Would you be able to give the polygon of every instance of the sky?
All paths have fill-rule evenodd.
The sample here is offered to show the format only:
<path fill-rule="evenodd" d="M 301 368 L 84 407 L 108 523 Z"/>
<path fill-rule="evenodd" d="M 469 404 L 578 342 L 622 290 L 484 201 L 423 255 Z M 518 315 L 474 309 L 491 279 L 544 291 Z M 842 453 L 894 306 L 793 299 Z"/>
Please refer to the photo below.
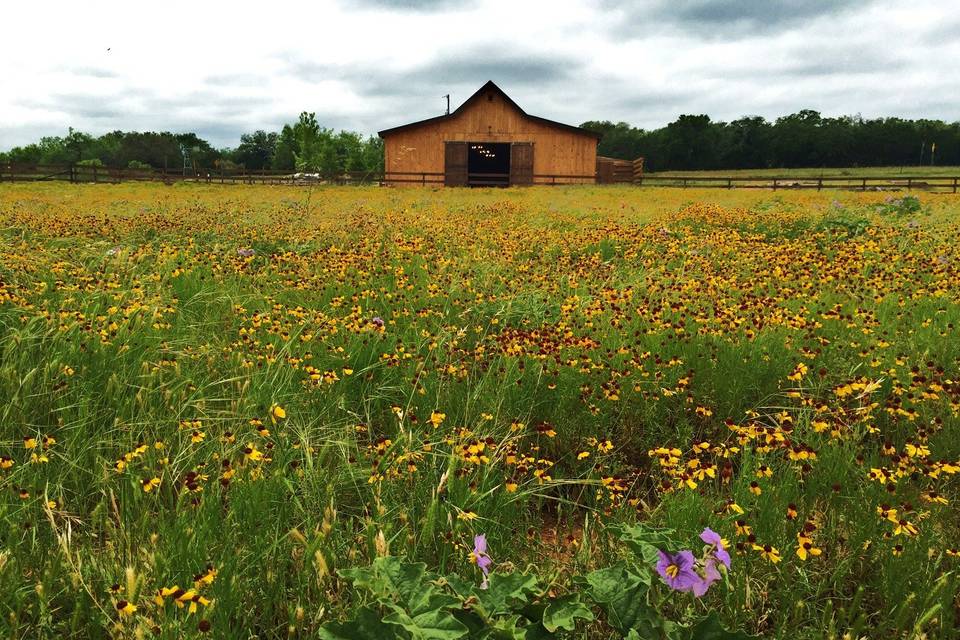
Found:
<path fill-rule="evenodd" d="M 69 126 L 95 135 L 114 130 L 194 131 L 218 147 L 237 145 L 242 132 L 278 130 L 302 111 L 314 111 L 322 126 L 368 133 L 444 113 L 446 93 L 454 109 L 486 81 L 493 80 L 528 113 L 572 124 L 593 120 L 623 121 L 646 129 L 661 127 L 685 112 L 727 121 L 749 114 L 773 119 L 808 107 L 829 115 L 895 116 L 960 121 L 960 0 L 637 0 L 554 1 L 516 0 L 323 0 L 265 3 L 166 0 L 156 3 L 104 0 L 5 4 L 0 29 L 0 151 L 49 135 L 66 135 Z"/>

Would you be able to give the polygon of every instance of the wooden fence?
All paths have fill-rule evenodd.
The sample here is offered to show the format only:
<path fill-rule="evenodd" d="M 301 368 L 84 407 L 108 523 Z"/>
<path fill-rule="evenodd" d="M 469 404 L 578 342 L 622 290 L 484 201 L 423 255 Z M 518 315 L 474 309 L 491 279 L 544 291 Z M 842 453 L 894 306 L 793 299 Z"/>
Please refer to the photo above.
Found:
<path fill-rule="evenodd" d="M 957 193 L 960 177 L 948 176 L 874 176 L 770 177 L 765 176 L 759 177 L 742 176 L 732 177 L 652 175 L 648 174 L 639 177 L 634 183 L 639 186 L 694 188 L 704 188 L 789 190 L 794 189 L 815 190 L 820 191 L 825 189 L 863 191 L 887 191 L 920 190 L 939 192 Z"/>
<path fill-rule="evenodd" d="M 793 190 L 819 190 L 890 191 L 919 190 L 944 193 L 958 193 L 960 176 L 835 176 L 805 177 L 731 176 L 727 177 L 656 174 L 643 174 L 643 158 L 632 161 L 610 159 L 600 157 L 595 175 L 533 175 L 534 185 L 595 184 L 624 183 L 642 187 L 655 187 Z M 170 183 L 181 181 L 212 184 L 267 184 L 290 185 L 333 184 L 402 184 L 438 186 L 444 184 L 444 174 L 439 172 L 395 172 L 295 173 L 264 170 L 214 170 L 184 173 L 180 171 L 156 169 L 127 169 L 77 165 L 46 165 L 0 164 L 0 182 L 47 181 L 61 181 L 73 183 L 117 183 L 133 181 L 156 181 Z"/>
<path fill-rule="evenodd" d="M 74 183 L 117 183 L 135 181 L 154 181 L 170 183 L 183 181 L 201 183 L 240 184 L 285 184 L 289 185 L 326 184 L 368 184 L 381 182 L 382 176 L 379 172 L 306 173 L 296 173 L 265 170 L 227 170 L 215 169 L 186 172 L 163 169 L 135 169 L 80 165 L 48 165 L 0 164 L 0 182 L 45 181 L 64 181 Z"/>

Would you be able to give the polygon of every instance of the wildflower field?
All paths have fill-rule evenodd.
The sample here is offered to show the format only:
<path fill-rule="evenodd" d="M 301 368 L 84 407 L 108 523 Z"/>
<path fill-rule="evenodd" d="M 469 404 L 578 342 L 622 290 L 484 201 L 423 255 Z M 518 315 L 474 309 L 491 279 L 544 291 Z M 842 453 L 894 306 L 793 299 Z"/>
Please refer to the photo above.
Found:
<path fill-rule="evenodd" d="M 575 187 L 487 190 L 34 184 L 0 186 L 0 629 L 4 638 L 592 638 L 958 638 L 960 516 L 960 200 L 958 196 Z"/>

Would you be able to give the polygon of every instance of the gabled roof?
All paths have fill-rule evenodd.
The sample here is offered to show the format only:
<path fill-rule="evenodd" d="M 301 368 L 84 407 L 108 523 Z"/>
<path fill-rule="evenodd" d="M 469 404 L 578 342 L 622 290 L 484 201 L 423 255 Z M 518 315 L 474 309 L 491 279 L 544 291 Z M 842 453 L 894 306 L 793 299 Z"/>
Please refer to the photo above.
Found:
<path fill-rule="evenodd" d="M 509 104 L 518 110 L 522 116 L 533 121 L 600 139 L 601 134 L 593 131 L 528 114 L 491 80 L 488 81 L 455 110 L 449 114 L 442 115 L 394 127 L 379 131 L 378 134 L 381 138 L 387 135 L 431 123 L 439 122 L 453 118 L 459 114 L 469 105 L 480 98 L 488 89 L 497 93 Z"/>

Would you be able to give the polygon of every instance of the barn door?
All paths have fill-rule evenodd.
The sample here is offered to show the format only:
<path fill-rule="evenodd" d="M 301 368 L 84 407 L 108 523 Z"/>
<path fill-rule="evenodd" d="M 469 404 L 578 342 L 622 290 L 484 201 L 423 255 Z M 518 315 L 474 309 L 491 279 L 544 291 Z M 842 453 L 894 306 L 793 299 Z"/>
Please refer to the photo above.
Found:
<path fill-rule="evenodd" d="M 467 142 L 461 142 L 449 141 L 445 143 L 445 153 L 444 182 L 445 186 L 467 186 L 468 180 L 467 176 L 468 166 L 468 146 Z"/>
<path fill-rule="evenodd" d="M 533 184 L 533 143 L 527 142 L 514 142 L 511 146 L 510 186 L 528 186 Z"/>

